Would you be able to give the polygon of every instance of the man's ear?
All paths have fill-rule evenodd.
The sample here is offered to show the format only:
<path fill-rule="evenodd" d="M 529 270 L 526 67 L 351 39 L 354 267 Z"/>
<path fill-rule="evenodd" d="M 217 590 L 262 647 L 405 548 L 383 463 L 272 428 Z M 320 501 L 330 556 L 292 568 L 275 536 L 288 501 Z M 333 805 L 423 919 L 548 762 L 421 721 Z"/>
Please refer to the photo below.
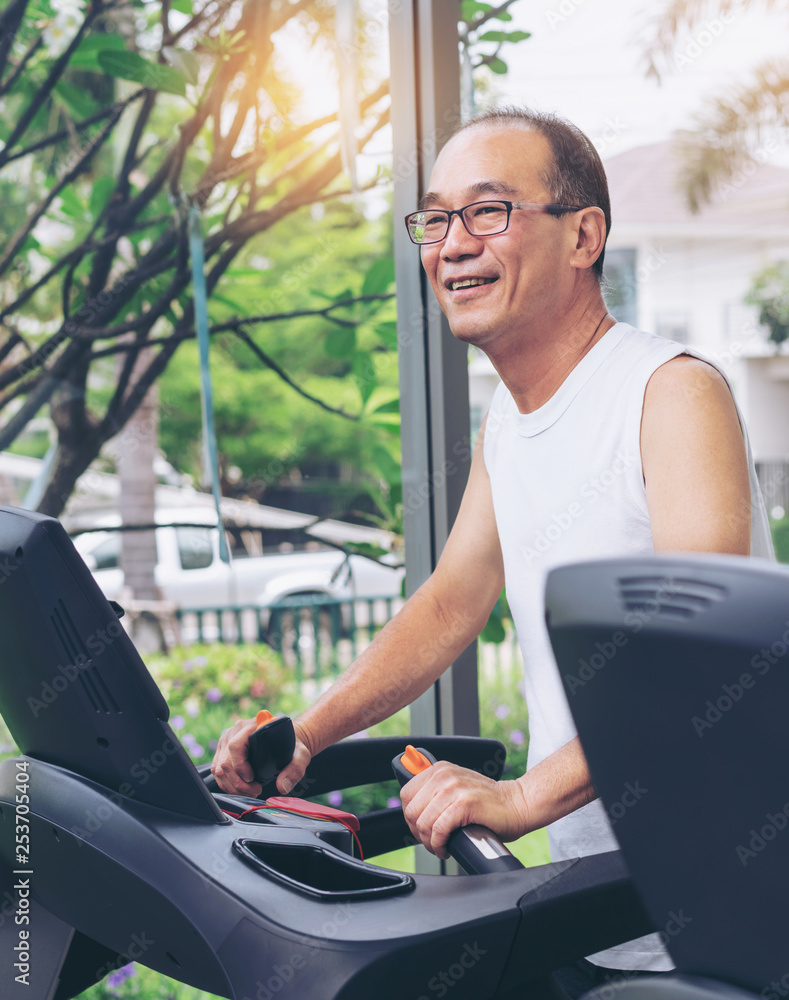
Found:
<path fill-rule="evenodd" d="M 597 207 L 590 207 L 577 214 L 576 221 L 577 240 L 575 249 L 570 260 L 570 266 L 583 269 L 591 267 L 603 251 L 606 237 L 606 225 L 603 211 Z"/>

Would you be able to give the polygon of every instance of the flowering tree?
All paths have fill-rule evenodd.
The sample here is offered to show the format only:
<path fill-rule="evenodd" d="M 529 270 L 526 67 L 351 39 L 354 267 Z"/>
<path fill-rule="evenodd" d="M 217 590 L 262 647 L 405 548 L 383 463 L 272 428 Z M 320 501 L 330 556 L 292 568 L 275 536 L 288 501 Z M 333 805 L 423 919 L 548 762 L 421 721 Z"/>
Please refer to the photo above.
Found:
<path fill-rule="evenodd" d="M 334 6 L 329 0 L 169 0 L 154 4 L 133 0 L 11 0 L 0 13 L 0 184 L 5 226 L 0 241 L 0 450 L 8 447 L 40 412 L 48 412 L 57 432 L 57 449 L 39 510 L 59 515 L 81 473 L 129 419 L 184 342 L 194 337 L 195 320 L 191 289 L 188 213 L 196 207 L 202 217 L 212 332 L 235 337 L 259 363 L 289 376 L 255 338 L 256 324 L 293 311 L 256 296 L 228 314 L 228 284 L 248 243 L 303 207 L 348 194 L 337 111 L 312 116 L 299 109 L 297 95 L 282 79 L 280 42 L 294 29 L 317 46 L 333 44 Z M 363 150 L 388 121 L 388 85 L 368 59 L 375 34 L 361 32 L 358 43 L 364 83 L 358 101 L 356 150 Z M 464 15 L 476 39 L 494 50 L 481 59 L 500 72 L 498 52 L 508 33 L 480 31 L 488 19 L 508 20 L 510 0 L 496 6 L 464 0 Z M 358 323 L 353 295 L 314 308 L 337 333 L 326 341 L 336 353 L 351 342 L 343 332 Z M 370 308 L 386 295 L 386 273 L 372 271 L 363 291 Z M 359 180 L 362 188 L 379 182 L 373 177 Z"/>

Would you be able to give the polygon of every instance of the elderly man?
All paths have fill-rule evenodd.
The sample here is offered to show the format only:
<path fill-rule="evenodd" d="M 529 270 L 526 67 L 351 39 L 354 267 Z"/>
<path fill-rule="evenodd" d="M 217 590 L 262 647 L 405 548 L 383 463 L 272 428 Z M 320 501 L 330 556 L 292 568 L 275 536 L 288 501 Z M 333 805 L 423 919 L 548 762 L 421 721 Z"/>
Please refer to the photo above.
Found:
<path fill-rule="evenodd" d="M 461 509 L 435 571 L 357 661 L 296 723 L 298 744 L 291 763 L 279 777 L 280 790 L 289 790 L 301 777 L 312 754 L 409 703 L 429 687 L 482 628 L 505 583 L 524 656 L 530 736 L 529 768 L 518 780 L 499 782 L 444 762 L 409 781 L 402 794 L 406 820 L 417 839 L 442 858 L 452 829 L 480 822 L 508 841 L 547 825 L 554 860 L 616 849 L 616 840 L 592 784 L 552 655 L 543 619 L 543 584 L 548 568 L 578 559 L 659 551 L 702 551 L 770 556 L 769 532 L 744 430 L 726 380 L 717 369 L 679 345 L 617 322 L 607 311 L 600 285 L 610 213 L 605 171 L 592 144 L 577 128 L 558 118 L 520 109 L 506 109 L 483 114 L 456 133 L 439 154 L 423 204 L 405 222 L 454 336 L 485 351 L 502 379 L 478 439 Z M 559 978 L 573 995 L 624 970 L 666 970 L 672 963 L 654 935 L 594 955 Z M 255 722 L 247 720 L 223 734 L 213 768 L 219 784 L 230 792 L 258 794 L 244 749 Z"/>

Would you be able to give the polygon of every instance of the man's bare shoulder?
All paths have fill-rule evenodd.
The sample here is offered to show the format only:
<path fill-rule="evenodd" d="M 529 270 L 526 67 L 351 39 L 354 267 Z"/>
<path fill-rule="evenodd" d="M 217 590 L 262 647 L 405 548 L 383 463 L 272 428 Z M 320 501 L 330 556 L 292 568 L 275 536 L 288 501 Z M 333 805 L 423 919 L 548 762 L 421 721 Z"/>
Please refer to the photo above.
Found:
<path fill-rule="evenodd" d="M 716 400 L 723 401 L 732 401 L 731 392 L 725 379 L 718 369 L 708 362 L 690 355 L 679 355 L 659 367 L 649 379 L 645 400 L 645 408 L 652 406 L 664 406 L 675 407 L 694 404 L 699 405 Z"/>
<path fill-rule="evenodd" d="M 663 365 L 653 375 L 647 387 L 641 427 L 641 450 L 649 513 L 655 551 L 709 551 L 748 554 L 750 546 L 750 489 L 748 461 L 743 431 L 729 386 L 722 374 L 713 365 L 689 356 L 679 356 Z"/>

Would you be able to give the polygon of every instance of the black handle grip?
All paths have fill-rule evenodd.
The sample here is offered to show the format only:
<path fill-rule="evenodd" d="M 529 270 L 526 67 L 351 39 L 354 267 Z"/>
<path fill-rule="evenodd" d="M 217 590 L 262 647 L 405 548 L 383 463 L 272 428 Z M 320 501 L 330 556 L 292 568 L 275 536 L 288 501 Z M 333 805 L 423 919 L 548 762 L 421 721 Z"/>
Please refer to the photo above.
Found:
<path fill-rule="evenodd" d="M 447 841 L 447 851 L 468 874 L 485 874 L 522 869 L 522 864 L 493 832 L 482 826 L 474 824 L 454 830 Z M 403 755 L 398 754 L 392 761 L 393 771 L 401 786 L 405 785 L 414 775 L 402 762 Z M 423 748 L 416 748 L 417 752 L 429 761 L 431 765 L 436 763 L 436 758 Z"/>
<path fill-rule="evenodd" d="M 249 739 L 247 752 L 249 760 L 254 772 L 255 780 L 265 785 L 274 780 L 279 773 L 291 761 L 295 747 L 295 734 L 292 721 L 288 716 L 280 716 L 260 725 Z"/>

